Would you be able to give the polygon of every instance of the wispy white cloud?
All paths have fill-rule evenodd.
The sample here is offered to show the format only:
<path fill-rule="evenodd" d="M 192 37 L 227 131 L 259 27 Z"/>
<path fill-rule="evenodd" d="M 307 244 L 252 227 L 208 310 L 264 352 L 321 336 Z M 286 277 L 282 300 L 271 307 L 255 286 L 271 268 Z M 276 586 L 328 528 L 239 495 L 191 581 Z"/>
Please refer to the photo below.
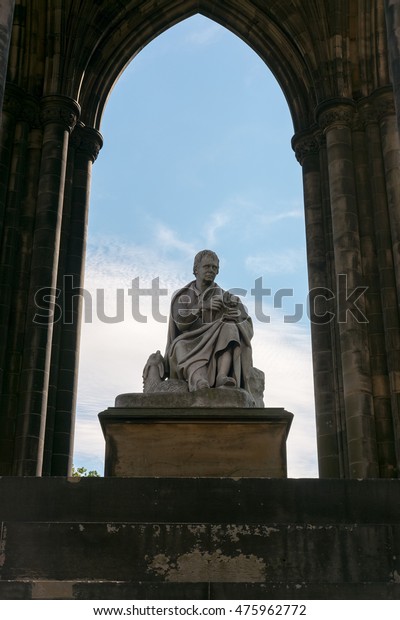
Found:
<path fill-rule="evenodd" d="M 305 258 L 303 250 L 298 249 L 288 248 L 279 252 L 275 251 L 268 251 L 258 255 L 248 256 L 245 260 L 246 267 L 254 274 L 284 274 L 295 273 L 301 268 L 304 263 Z"/>
<path fill-rule="evenodd" d="M 208 222 L 205 226 L 205 240 L 208 247 L 216 243 L 218 231 L 226 226 L 230 222 L 231 218 L 229 213 L 225 210 L 220 210 L 214 212 Z"/>
<path fill-rule="evenodd" d="M 234 202 L 236 206 L 242 213 L 246 213 L 246 220 L 251 223 L 252 226 L 256 225 L 266 230 L 283 221 L 297 219 L 302 220 L 304 216 L 301 208 L 293 205 L 279 205 L 275 206 L 267 205 L 261 205 L 257 203 L 246 200 L 241 197 L 237 197 Z"/>
<path fill-rule="evenodd" d="M 178 250 L 183 253 L 187 255 L 193 256 L 196 251 L 194 244 L 180 237 L 177 232 L 169 227 L 162 223 L 158 223 L 156 230 L 156 241 L 161 249 L 170 250 Z"/>
<path fill-rule="evenodd" d="M 185 42 L 190 44 L 198 46 L 205 46 L 209 45 L 215 41 L 221 34 L 222 26 L 214 22 L 209 22 L 198 28 L 194 31 L 187 34 L 185 38 Z"/>
<path fill-rule="evenodd" d="M 271 229 L 276 225 L 286 221 L 298 220 L 302 222 L 304 215 L 301 205 L 295 204 L 269 205 L 263 205 L 255 199 L 251 199 L 242 195 L 232 195 L 226 199 L 223 205 L 215 211 L 214 219 L 217 225 L 221 220 L 224 226 L 228 222 L 234 223 L 241 228 L 244 234 L 249 233 L 254 234 L 254 230 L 263 230 L 264 233 Z"/>
<path fill-rule="evenodd" d="M 283 220 L 292 219 L 299 219 L 303 218 L 303 212 L 299 209 L 290 209 L 292 210 L 270 213 L 266 212 L 259 216 L 265 226 L 271 226 L 274 224 Z"/>

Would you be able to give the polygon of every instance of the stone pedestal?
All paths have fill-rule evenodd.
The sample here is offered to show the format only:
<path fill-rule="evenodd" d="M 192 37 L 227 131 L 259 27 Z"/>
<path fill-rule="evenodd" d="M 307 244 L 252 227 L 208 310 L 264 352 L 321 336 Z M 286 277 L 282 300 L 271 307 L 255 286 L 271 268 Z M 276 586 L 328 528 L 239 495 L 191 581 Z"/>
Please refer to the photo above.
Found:
<path fill-rule="evenodd" d="M 286 441 L 293 415 L 282 408 L 252 408 L 229 404 L 211 407 L 204 407 L 208 394 L 198 394 L 188 394 L 182 407 L 168 407 L 168 395 L 163 395 L 165 407 L 155 405 L 154 398 L 159 395 L 124 395 L 117 398 L 116 403 L 136 402 L 139 406 L 114 407 L 100 413 L 99 417 L 106 443 L 105 476 L 156 477 L 226 477 L 287 478 Z M 239 402 L 243 396 L 232 393 L 232 398 Z M 199 404 L 189 403 L 190 398 Z M 148 408 L 142 405 L 148 401 Z"/>

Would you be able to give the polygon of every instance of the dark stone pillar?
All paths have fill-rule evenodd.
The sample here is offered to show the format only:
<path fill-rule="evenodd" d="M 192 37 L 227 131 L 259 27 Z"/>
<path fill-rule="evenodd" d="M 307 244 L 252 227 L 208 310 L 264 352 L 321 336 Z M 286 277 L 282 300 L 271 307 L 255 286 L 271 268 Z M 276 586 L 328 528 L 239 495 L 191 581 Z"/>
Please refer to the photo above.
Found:
<path fill-rule="evenodd" d="M 399 137 L 392 92 L 390 90 L 377 93 L 374 98 L 379 121 L 385 178 L 390 231 L 390 239 L 387 248 L 393 258 L 394 276 L 396 284 L 392 294 L 397 296 L 390 301 L 392 305 L 396 304 L 398 309 L 400 304 L 400 177 L 399 173 L 400 167 L 400 156 Z M 397 321 L 387 326 L 387 336 L 391 344 L 392 356 L 392 366 L 391 381 L 393 421 L 395 433 L 398 471 L 400 471 L 400 333 L 398 315 L 397 310 Z"/>
<path fill-rule="evenodd" d="M 14 465 L 14 475 L 41 475 L 42 469 L 50 362 L 54 312 L 54 296 L 57 278 L 58 259 L 69 133 L 74 126 L 80 111 L 78 104 L 69 98 L 61 96 L 49 96 L 42 99 L 43 142 L 33 244 L 30 286 L 24 352 L 19 393 L 19 403 L 17 420 Z M 42 303 L 45 298 L 40 291 L 46 291 L 48 298 L 47 317 L 38 318 L 38 294 Z"/>
<path fill-rule="evenodd" d="M 327 293 L 331 288 L 329 273 L 326 227 L 324 217 L 320 154 L 320 136 L 316 130 L 294 136 L 292 143 L 296 153 L 296 157 L 302 166 L 307 248 L 309 287 L 310 291 L 310 311 L 314 377 L 319 472 L 321 477 L 342 477 L 343 473 L 339 447 L 339 427 L 336 417 L 336 404 L 337 392 L 334 380 L 335 375 L 333 359 L 335 348 L 331 336 L 331 314 L 334 307 Z"/>
<path fill-rule="evenodd" d="M 11 37 L 13 16 L 14 12 L 15 0 L 2 0 L 0 4 L 0 126 L 1 124 L 1 112 L 3 105 L 3 100 L 7 73 L 8 57 Z"/>
<path fill-rule="evenodd" d="M 366 149 L 369 165 L 370 188 L 373 207 L 372 211 L 374 226 L 381 307 L 384 329 L 384 338 L 385 346 L 383 351 L 380 343 L 372 341 L 371 345 L 377 353 L 381 352 L 381 365 L 386 364 L 388 373 L 391 404 L 390 420 L 379 422 L 378 425 L 384 425 L 386 433 L 382 427 L 382 436 L 386 435 L 386 450 L 390 449 L 387 442 L 394 441 L 394 429 L 393 419 L 399 418 L 399 404 L 396 396 L 399 386 L 398 374 L 400 355 L 400 343 L 398 337 L 392 335 L 399 332 L 399 318 L 396 281 L 393 259 L 391 229 L 389 216 L 385 174 L 380 131 L 378 120 L 378 114 L 372 98 L 360 103 L 360 108 L 365 127 L 366 139 Z M 380 381 L 374 380 L 375 390 L 383 396 L 387 391 L 385 379 L 382 375 Z M 394 476 L 398 475 L 399 469 L 397 465 L 397 471 L 392 472 Z M 388 440 L 391 433 L 393 440 Z"/>
<path fill-rule="evenodd" d="M 384 195 L 384 205 L 378 206 L 380 196 L 376 191 L 378 180 L 377 173 L 382 167 L 379 130 L 376 124 L 371 123 L 370 114 L 365 114 L 362 106 L 355 118 L 352 135 L 354 151 L 355 174 L 358 204 L 361 258 L 365 284 L 368 288 L 366 295 L 366 315 L 368 319 L 368 338 L 377 445 L 380 477 L 396 477 L 397 468 L 395 451 L 391 399 L 386 347 L 384 314 L 381 295 L 384 284 L 381 280 L 378 254 L 383 249 L 379 233 L 387 219 L 386 197 Z M 378 130 L 377 143 L 374 137 L 374 126 Z M 378 212 L 383 206 L 386 211 L 386 215 Z"/>
<path fill-rule="evenodd" d="M 24 196 L 20 206 L 19 233 L 16 240 L 13 287 L 9 312 L 9 320 L 6 332 L 7 336 L 4 340 L 6 345 L 5 364 L 1 412 L 0 433 L 1 438 L 0 443 L 7 442 L 9 447 L 7 451 L 1 448 L 1 471 L 6 475 L 10 475 L 13 470 L 12 464 L 14 447 L 15 423 L 16 414 L 18 407 L 18 396 L 21 362 L 23 355 L 29 287 L 32 244 L 36 205 L 37 180 L 39 175 L 42 143 L 42 133 L 40 128 L 36 127 L 31 129 L 28 136 L 26 163 L 26 174 L 24 178 Z"/>
<path fill-rule="evenodd" d="M 92 165 L 96 159 L 103 142 L 101 134 L 94 129 L 80 125 L 76 127 L 71 137 L 70 156 L 72 178 L 70 191 L 68 190 L 70 207 L 65 228 L 63 226 L 59 267 L 59 287 L 62 291 L 61 296 L 63 307 L 62 319 L 55 327 L 58 333 L 58 351 L 52 351 L 57 358 L 52 365 L 52 382 L 56 386 L 53 397 L 54 413 L 47 426 L 45 451 L 51 456 L 48 473 L 52 475 L 67 475 L 71 472 L 78 372 L 80 332 L 81 328 L 83 297 L 80 293 L 84 278 L 84 268 L 86 249 L 87 226 Z"/>
<path fill-rule="evenodd" d="M 0 129 L 0 329 L 3 334 L 7 333 L 9 314 L 9 308 L 7 282 L 9 275 L 10 266 L 8 263 L 6 245 L 3 241 L 3 234 L 6 221 L 6 216 L 10 170 L 12 165 L 13 151 L 16 124 L 19 117 L 21 105 L 20 99 L 21 95 L 19 89 L 9 89 L 4 101 L 3 117 Z M 0 338 L 0 394 L 5 370 L 6 337 Z"/>
<path fill-rule="evenodd" d="M 14 289 L 18 259 L 20 254 L 19 233 L 20 207 L 26 168 L 27 142 L 27 127 L 20 117 L 21 108 L 20 93 L 18 89 L 10 89 L 14 92 L 8 90 L 4 102 L 1 148 L 0 213 L 0 331 L 2 335 L 0 341 L 0 474 L 11 474 L 11 468 L 13 453 L 15 418 L 14 411 L 10 410 L 10 394 L 17 385 L 17 367 L 10 361 L 10 341 L 12 337 L 10 324 L 13 320 L 12 306 L 16 301 Z"/>
<path fill-rule="evenodd" d="M 389 58 L 396 105 L 398 130 L 400 134 L 400 3 L 396 0 L 385 0 L 385 13 L 387 30 Z"/>
<path fill-rule="evenodd" d="M 377 109 L 380 128 L 386 183 L 393 249 L 394 265 L 397 277 L 397 281 L 400 282 L 400 178 L 399 172 L 400 168 L 400 159 L 399 136 L 397 130 L 397 123 L 392 91 L 384 90 L 375 95 L 375 105 Z M 398 295 L 400 303 L 400 290 Z"/>
<path fill-rule="evenodd" d="M 321 105 L 317 112 L 318 120 L 326 136 L 333 239 L 335 255 L 335 274 L 341 279 L 336 291 L 337 299 L 337 314 L 336 319 L 339 323 L 340 342 L 349 465 L 349 476 L 355 478 L 378 477 L 379 471 L 376 444 L 376 436 L 367 334 L 367 326 L 347 311 L 346 300 L 351 291 L 365 284 L 362 273 L 356 190 L 352 146 L 351 127 L 354 111 L 353 102 L 345 100 L 335 100 Z M 361 300 L 358 305 L 366 312 Z"/>

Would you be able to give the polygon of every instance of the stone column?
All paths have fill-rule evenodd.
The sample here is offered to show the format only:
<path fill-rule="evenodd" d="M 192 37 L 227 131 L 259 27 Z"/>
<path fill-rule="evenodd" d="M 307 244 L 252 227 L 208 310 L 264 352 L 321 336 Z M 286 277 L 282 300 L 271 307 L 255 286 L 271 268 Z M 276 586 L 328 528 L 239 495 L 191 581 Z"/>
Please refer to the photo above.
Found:
<path fill-rule="evenodd" d="M 386 251 L 391 251 L 394 268 L 395 288 L 392 289 L 393 299 L 389 302 L 391 306 L 396 305 L 399 309 L 400 301 L 400 174 L 400 155 L 399 138 L 393 98 L 391 90 L 382 90 L 374 95 L 374 103 L 378 116 L 382 148 L 390 231 L 390 237 Z M 392 408 L 397 456 L 398 471 L 400 471 L 400 342 L 399 315 L 397 310 L 397 319 L 395 323 L 391 322 L 387 329 L 387 336 L 390 342 L 391 354 L 391 374 Z"/>
<path fill-rule="evenodd" d="M 385 191 L 383 191 L 383 196 L 377 191 L 382 179 L 379 171 L 383 172 L 379 129 L 373 116 L 369 114 L 369 105 L 364 103 L 360 106 L 353 125 L 353 140 L 356 184 L 357 188 L 361 255 L 363 272 L 368 290 L 366 297 L 368 324 L 368 337 L 378 456 L 380 477 L 396 477 L 396 463 L 387 352 L 388 343 L 385 339 L 385 330 L 390 324 L 394 317 L 385 322 L 385 309 L 382 304 L 382 295 L 385 290 L 385 283 L 382 274 L 381 263 L 386 261 L 387 253 L 382 242 L 387 235 L 382 230 L 389 232 Z"/>
<path fill-rule="evenodd" d="M 1 181 L 0 250 L 0 331 L 2 335 L 0 341 L 0 473 L 10 475 L 13 451 L 15 419 L 15 413 L 10 406 L 13 392 L 17 389 L 18 379 L 18 366 L 13 358 L 14 318 L 13 307 L 16 301 L 15 286 L 21 249 L 19 239 L 21 204 L 26 169 L 28 125 L 21 118 L 21 102 L 17 88 L 15 92 L 7 91 L 3 116 Z"/>
<path fill-rule="evenodd" d="M 336 418 L 336 392 L 334 382 L 334 367 L 332 358 L 335 349 L 332 342 L 330 325 L 333 307 L 328 292 L 331 287 L 329 276 L 327 244 L 324 217 L 320 154 L 320 136 L 315 130 L 293 136 L 292 144 L 299 162 L 302 166 L 307 250 L 309 287 L 310 291 L 311 327 L 316 415 L 319 473 L 321 477 L 342 477 L 338 440 L 338 426 Z"/>
<path fill-rule="evenodd" d="M 14 449 L 15 422 L 18 405 L 18 395 L 21 363 L 23 352 L 26 324 L 26 316 L 28 299 L 33 230 L 35 218 L 37 183 L 39 174 L 42 142 L 42 133 L 40 127 L 31 127 L 28 137 L 26 167 L 26 173 L 23 184 L 24 194 L 20 206 L 20 211 L 18 235 L 15 240 L 15 254 L 13 272 L 13 283 L 8 325 L 4 332 L 8 337 L 3 339 L 6 347 L 4 380 L 2 387 L 2 396 L 0 428 L 0 449 L 1 461 L 0 470 L 5 475 L 11 475 L 13 470 L 12 466 Z M 7 442 L 8 450 L 4 449 Z"/>
<path fill-rule="evenodd" d="M 365 285 L 362 274 L 356 190 L 352 147 L 351 127 L 354 111 L 354 103 L 350 100 L 339 99 L 324 103 L 317 109 L 317 117 L 326 137 L 333 238 L 336 277 L 340 278 L 337 288 L 337 311 L 335 320 L 339 322 L 340 349 L 341 353 L 344 403 L 349 465 L 349 476 L 353 478 L 378 477 L 379 473 L 376 439 L 367 333 L 366 325 L 347 311 L 346 299 L 354 289 Z M 358 305 L 365 311 L 361 299 Z"/>
<path fill-rule="evenodd" d="M 74 146 L 76 139 L 78 123 L 72 132 L 69 142 L 63 207 L 57 277 L 57 317 L 53 326 L 49 386 L 47 403 L 46 424 L 44 453 L 42 475 L 51 475 L 53 448 L 56 404 L 58 389 L 58 376 L 61 346 L 61 341 L 65 319 L 63 315 L 64 298 L 65 294 L 64 287 L 64 281 L 68 252 L 68 248 L 70 224 L 75 158 L 75 150 Z"/>
<path fill-rule="evenodd" d="M 21 91 L 16 88 L 9 88 L 4 99 L 3 120 L 0 130 L 0 330 L 4 335 L 0 340 L 0 394 L 5 370 L 6 342 L 6 336 L 8 327 L 9 311 L 9 294 L 7 282 L 10 275 L 9 255 L 10 253 L 3 241 L 3 234 L 6 221 L 9 183 L 10 172 L 12 164 L 14 149 L 15 131 L 21 108 Z M 0 403 L 0 411 L 3 409 L 1 401 Z"/>
<path fill-rule="evenodd" d="M 389 217 L 385 170 L 382 149 L 382 144 L 378 113 L 373 98 L 362 101 L 359 105 L 365 127 L 366 139 L 366 148 L 369 164 L 369 177 L 371 196 L 373 207 L 374 236 L 376 245 L 377 264 L 379 275 L 380 302 L 383 321 L 385 348 L 377 341 L 371 342 L 371 347 L 381 357 L 380 366 L 386 365 L 389 379 L 389 391 L 391 403 L 391 409 L 390 416 L 385 415 L 385 423 L 382 418 L 379 424 L 381 431 L 381 437 L 386 436 L 384 442 L 386 446 L 385 450 L 391 450 L 389 443 L 393 444 L 395 440 L 394 433 L 394 421 L 399 418 L 399 408 L 400 404 L 398 400 L 399 380 L 400 342 L 398 335 L 400 329 L 396 277 L 393 259 L 391 226 Z M 374 380 L 375 393 L 386 398 L 387 388 L 383 374 L 380 381 Z M 398 463 L 395 472 L 391 466 L 393 477 L 399 474 L 398 454 L 395 459 Z M 394 462 L 391 457 L 386 463 Z M 386 476 L 389 468 L 385 466 Z"/>
<path fill-rule="evenodd" d="M 391 72 L 396 105 L 398 130 L 400 134 L 400 4 L 398 0 L 385 0 L 385 12 L 387 32 L 388 42 L 388 49 Z"/>
<path fill-rule="evenodd" d="M 30 287 L 25 342 L 20 385 L 20 393 L 16 431 L 15 455 L 14 459 L 16 475 L 41 475 L 42 469 L 47 403 L 54 309 L 54 296 L 56 284 L 66 165 L 69 134 L 76 123 L 80 110 L 76 102 L 67 97 L 55 95 L 44 97 L 42 103 L 43 142 L 32 254 Z M 41 302 L 48 300 L 48 317 L 38 317 L 38 297 Z"/>
<path fill-rule="evenodd" d="M 400 159 L 399 136 L 397 130 L 397 122 L 392 91 L 384 89 L 375 94 L 374 99 L 374 104 L 377 110 L 381 136 L 388 202 L 389 214 L 393 247 L 394 264 L 398 282 L 400 282 L 400 211 L 399 207 L 400 203 Z M 400 290 L 398 296 L 400 303 Z"/>
<path fill-rule="evenodd" d="M 79 293 L 84 281 L 84 271 L 86 250 L 87 228 L 92 165 L 96 159 L 103 143 L 101 134 L 94 129 L 79 125 L 74 131 L 71 149 L 74 150 L 74 168 L 71 195 L 71 208 L 68 227 L 67 250 L 62 271 L 72 284 L 73 288 L 63 286 L 64 315 L 61 324 L 60 352 L 58 360 L 58 373 L 52 448 L 51 475 L 66 475 L 71 472 L 78 373 L 79 351 L 83 298 Z"/>
<path fill-rule="evenodd" d="M 9 48 L 11 39 L 13 16 L 14 12 L 15 0 L 0 0 L 0 126 L 2 121 L 1 112 L 3 105 L 3 101 L 7 72 Z"/>

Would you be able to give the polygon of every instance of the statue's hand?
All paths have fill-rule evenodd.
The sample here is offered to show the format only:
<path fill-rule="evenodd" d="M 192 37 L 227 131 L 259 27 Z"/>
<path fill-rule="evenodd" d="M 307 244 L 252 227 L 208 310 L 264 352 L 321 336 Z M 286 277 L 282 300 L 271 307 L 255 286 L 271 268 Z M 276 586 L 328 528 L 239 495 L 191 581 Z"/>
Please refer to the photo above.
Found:
<path fill-rule="evenodd" d="M 237 321 L 241 318 L 241 313 L 239 309 L 234 307 L 229 307 L 224 310 L 224 320 L 229 321 Z"/>
<path fill-rule="evenodd" d="M 223 304 L 222 298 L 214 296 L 209 300 L 203 302 L 202 307 L 205 310 L 221 311 Z"/>

